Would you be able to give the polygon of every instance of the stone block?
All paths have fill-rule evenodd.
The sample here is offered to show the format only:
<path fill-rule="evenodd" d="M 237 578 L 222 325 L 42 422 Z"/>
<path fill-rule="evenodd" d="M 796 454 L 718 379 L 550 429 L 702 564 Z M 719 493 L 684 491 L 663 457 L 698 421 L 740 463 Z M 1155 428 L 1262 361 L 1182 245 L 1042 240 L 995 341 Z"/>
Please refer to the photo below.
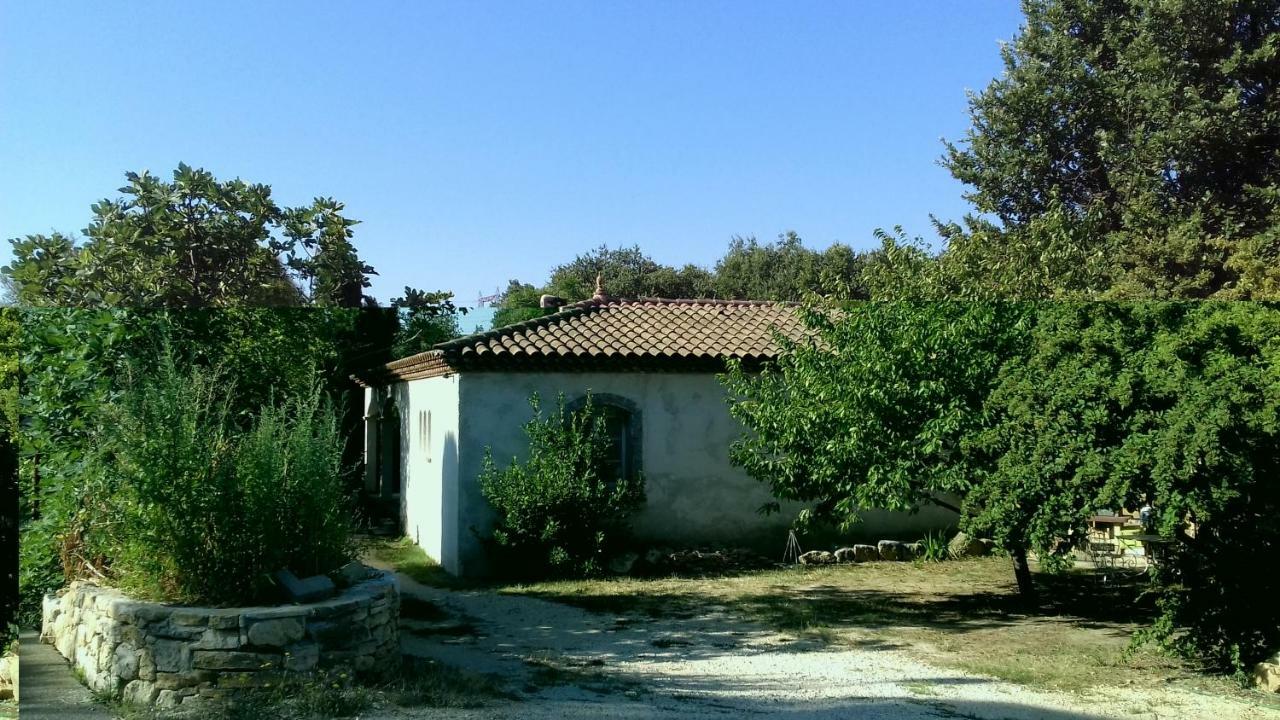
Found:
<path fill-rule="evenodd" d="M 352 623 L 326 622 L 310 622 L 307 628 L 307 636 L 324 646 L 332 648 L 341 647 L 351 644 L 355 637 L 355 631 L 358 626 Z"/>
<path fill-rule="evenodd" d="M 135 647 L 129 643 L 122 643 L 114 649 L 112 664 L 112 671 L 121 681 L 128 682 L 137 679 L 139 666 L 138 653 Z"/>
<path fill-rule="evenodd" d="M 955 558 L 981 557 L 989 553 L 989 547 L 980 540 L 972 537 L 965 532 L 959 532 L 948 542 L 948 553 Z"/>
<path fill-rule="evenodd" d="M 155 702 L 159 691 L 153 683 L 143 680 L 134 680 L 126 685 L 122 692 L 122 700 L 126 703 L 136 705 L 150 705 Z"/>
<path fill-rule="evenodd" d="M 157 639 L 152 642 L 151 647 L 152 660 L 157 672 L 168 673 L 184 672 L 191 669 L 191 651 L 187 644 L 179 640 L 171 639 Z"/>
<path fill-rule="evenodd" d="M 305 631 L 304 623 L 301 618 L 292 617 L 260 621 L 248 626 L 247 631 L 247 638 L 250 645 L 262 647 L 281 648 L 293 644 L 303 638 Z"/>
<path fill-rule="evenodd" d="M 196 669 L 219 671 L 225 670 L 240 671 L 256 671 L 282 667 L 282 656 L 274 653 L 259 653 L 238 651 L 196 650 L 193 654 L 193 665 Z"/>
<path fill-rule="evenodd" d="M 853 547 L 855 562 L 871 562 L 879 559 L 879 552 L 876 546 L 864 544 L 855 544 Z"/>
<path fill-rule="evenodd" d="M 326 576 L 320 575 L 300 579 L 288 570 L 280 570 L 272 575 L 286 600 L 298 603 L 309 603 L 323 600 L 335 594 L 336 588 L 335 583 Z"/>
<path fill-rule="evenodd" d="M 1265 692 L 1280 693 L 1280 655 L 1273 659 L 1278 662 L 1262 662 L 1257 664 L 1254 669 L 1254 685 L 1261 690 Z"/>
<path fill-rule="evenodd" d="M 284 658 L 284 669 L 289 672 L 308 672 L 312 670 L 318 665 L 320 657 L 320 646 L 312 642 L 304 642 L 292 646 L 287 649 Z"/>
<path fill-rule="evenodd" d="M 205 649 L 228 650 L 238 649 L 241 645 L 241 636 L 238 628 L 227 630 L 211 628 L 205 630 L 199 640 L 193 645 L 193 649 Z"/>
<path fill-rule="evenodd" d="M 908 559 L 908 552 L 905 546 L 902 542 L 889 540 L 881 540 L 877 545 L 878 552 L 881 560 L 890 561 L 899 561 Z"/>
<path fill-rule="evenodd" d="M 844 563 L 849 563 L 856 562 L 856 554 L 854 548 L 850 547 L 844 547 L 836 550 L 834 554 L 837 562 Z"/>
<path fill-rule="evenodd" d="M 347 588 L 362 582 L 368 578 L 370 573 L 370 569 L 362 563 L 358 561 L 353 561 L 348 563 L 332 573 L 331 577 L 339 588 Z"/>
<path fill-rule="evenodd" d="M 210 613 L 208 617 L 208 627 L 217 630 L 226 630 L 239 628 L 241 623 L 239 611 L 231 611 L 215 610 Z"/>
<path fill-rule="evenodd" d="M 822 565 L 833 564 L 837 561 L 834 554 L 828 551 L 815 550 L 807 552 L 799 556 L 799 563 L 806 565 Z"/>

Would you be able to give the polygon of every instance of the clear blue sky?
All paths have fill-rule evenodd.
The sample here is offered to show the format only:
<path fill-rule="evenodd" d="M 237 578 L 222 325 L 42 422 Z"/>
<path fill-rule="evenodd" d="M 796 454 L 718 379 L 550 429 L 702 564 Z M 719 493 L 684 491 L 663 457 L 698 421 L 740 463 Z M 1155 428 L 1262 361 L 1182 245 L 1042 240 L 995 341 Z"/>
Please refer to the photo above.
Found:
<path fill-rule="evenodd" d="M 407 285 L 453 290 L 464 304 L 513 278 L 541 284 L 552 266 L 594 246 L 637 244 L 661 262 L 712 264 L 735 233 L 767 239 L 793 229 L 815 248 L 837 241 L 870 248 L 873 228 L 903 224 L 910 233 L 929 235 L 928 214 L 958 219 L 965 211 L 960 188 L 937 163 L 942 137 L 959 138 L 967 126 L 965 90 L 983 88 L 1000 70 L 998 43 L 1016 33 L 1021 18 L 1014 0 L 787 2 L 359 2 L 196 2 L 56 3 L 8 1 L 0 8 L 0 239 L 55 230 L 78 232 L 87 224 L 90 203 L 115 194 L 127 169 L 169 173 L 179 161 L 272 186 L 279 202 L 299 205 L 318 195 L 336 197 L 361 221 L 355 241 L 363 257 L 380 271 L 373 293 L 384 301 Z"/>

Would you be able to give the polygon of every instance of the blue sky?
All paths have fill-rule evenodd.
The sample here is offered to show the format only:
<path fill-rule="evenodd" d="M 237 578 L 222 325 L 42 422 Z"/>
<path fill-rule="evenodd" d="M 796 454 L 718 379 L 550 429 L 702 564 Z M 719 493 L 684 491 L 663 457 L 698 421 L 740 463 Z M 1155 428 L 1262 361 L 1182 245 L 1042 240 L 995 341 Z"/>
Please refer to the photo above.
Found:
<path fill-rule="evenodd" d="M 281 203 L 301 204 L 318 195 L 338 198 L 358 220 L 357 247 L 379 273 L 373 293 L 385 301 L 405 285 L 453 290 L 464 304 L 514 278 L 541 284 L 551 266 L 597 245 L 638 245 L 661 262 L 712 264 L 735 234 L 767 238 L 794 229 L 814 248 L 836 241 L 871 248 L 873 229 L 901 224 L 912 234 L 929 235 L 929 214 L 957 220 L 966 211 L 961 188 L 937 163 L 943 137 L 959 139 L 967 126 L 965 91 L 984 87 L 1000 70 L 999 43 L 1016 33 L 1021 17 L 1013 0 L 789 2 L 388 2 L 46 3 L 13 1 L 0 5 L 0 238 L 85 227 L 93 201 L 114 195 L 128 169 L 168 173 L 180 162 L 270 185 Z"/>

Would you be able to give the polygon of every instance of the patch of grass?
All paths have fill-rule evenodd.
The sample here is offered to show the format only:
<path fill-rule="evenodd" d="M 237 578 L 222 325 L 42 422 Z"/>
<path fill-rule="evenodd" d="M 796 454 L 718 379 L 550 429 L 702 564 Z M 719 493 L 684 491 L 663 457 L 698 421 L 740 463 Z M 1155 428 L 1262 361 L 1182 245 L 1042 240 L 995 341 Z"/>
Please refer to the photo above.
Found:
<path fill-rule="evenodd" d="M 118 720 L 259 720 L 264 717 L 279 720 L 318 720 L 332 718 L 357 718 L 381 700 L 377 689 L 359 683 L 346 673 L 319 672 L 312 674 L 285 677 L 273 686 L 244 691 L 221 701 L 208 701 L 172 709 L 161 709 L 123 704 L 116 700 L 104 701 Z"/>
<path fill-rule="evenodd" d="M 422 584 L 434 587 L 455 588 L 466 586 L 467 583 L 451 575 L 410 539 L 406 537 L 396 539 L 378 538 L 371 537 L 360 540 L 360 554 L 374 563 L 388 566 Z"/>
<path fill-rule="evenodd" d="M 644 691 L 642 683 L 611 674 L 603 670 L 604 661 L 596 659 L 579 662 L 548 656 L 532 656 L 524 659 L 525 664 L 534 669 L 529 683 L 525 688 L 526 692 L 536 692 L 549 687 L 573 686 L 601 695 L 623 694 L 633 699 L 638 698 Z"/>
<path fill-rule="evenodd" d="M 490 699 L 513 699 L 499 680 L 490 676 L 467 672 L 425 659 L 406 658 L 401 676 L 383 689 L 389 701 L 401 707 L 472 708 L 481 707 Z"/>
<path fill-rule="evenodd" d="M 1138 577 L 1103 584 L 1086 572 L 1035 575 L 1043 604 L 1027 608 L 1018 595 L 1008 558 L 980 558 L 936 563 L 877 563 L 815 567 L 794 567 L 716 578 L 601 579 L 552 582 L 504 587 L 501 592 L 531 595 L 599 612 L 657 617 L 703 615 L 715 608 L 801 638 L 870 649 L 900 648 L 929 663 L 992 676 L 1012 682 L 1065 691 L 1079 691 L 1098 686 L 1163 686 L 1171 681 L 1190 684 L 1217 694 L 1234 693 L 1227 679 L 1203 675 L 1179 661 L 1145 648 L 1126 654 L 1133 630 L 1153 617 L 1154 609 Z"/>
<path fill-rule="evenodd" d="M 938 693 L 935 686 L 927 682 L 918 681 L 905 683 L 901 686 L 914 695 L 927 697 L 936 696 Z"/>

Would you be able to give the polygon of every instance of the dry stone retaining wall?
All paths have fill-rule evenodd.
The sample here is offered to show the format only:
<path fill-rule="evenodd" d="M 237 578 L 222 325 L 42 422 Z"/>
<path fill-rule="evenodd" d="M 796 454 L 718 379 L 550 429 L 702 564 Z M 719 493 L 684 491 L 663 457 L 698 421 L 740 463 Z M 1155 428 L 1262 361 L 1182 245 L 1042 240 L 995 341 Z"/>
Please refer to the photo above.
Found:
<path fill-rule="evenodd" d="M 282 672 L 308 672 L 318 668 L 342 668 L 375 676 L 398 667 L 400 660 L 398 629 L 399 593 L 393 576 L 379 572 L 376 577 L 357 583 L 330 600 L 307 604 L 270 607 L 220 608 L 185 607 L 135 601 L 116 590 L 80 582 L 44 599 L 42 640 L 54 645 L 83 675 L 88 686 L 96 691 L 120 695 L 125 702 L 171 707 L 270 682 Z"/>

